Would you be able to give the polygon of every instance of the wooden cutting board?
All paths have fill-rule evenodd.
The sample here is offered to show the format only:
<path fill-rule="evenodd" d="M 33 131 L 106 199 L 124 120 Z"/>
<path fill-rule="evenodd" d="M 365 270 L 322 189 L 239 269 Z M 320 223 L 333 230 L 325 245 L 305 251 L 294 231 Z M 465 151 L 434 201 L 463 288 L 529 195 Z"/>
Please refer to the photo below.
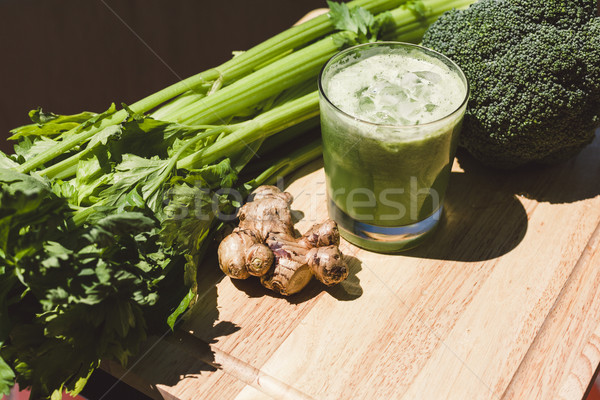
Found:
<path fill-rule="evenodd" d="M 341 247 L 351 266 L 350 278 L 341 285 L 327 289 L 315 281 L 306 290 L 290 298 L 278 297 L 264 290 L 256 280 L 233 282 L 222 275 L 213 259 L 208 261 L 201 277 L 200 300 L 180 328 L 191 336 L 152 338 L 128 371 L 107 362 L 103 368 L 154 397 L 170 399 L 444 399 L 582 399 L 600 360 L 600 136 L 595 142 L 574 159 L 557 166 L 514 172 L 490 171 L 462 155 L 454 165 L 441 226 L 430 241 L 416 249 L 396 256 L 369 253 L 344 242 Z M 296 173 L 287 183 L 287 190 L 295 196 L 293 207 L 305 216 L 296 226 L 301 231 L 326 217 L 324 174 L 319 161 Z"/>

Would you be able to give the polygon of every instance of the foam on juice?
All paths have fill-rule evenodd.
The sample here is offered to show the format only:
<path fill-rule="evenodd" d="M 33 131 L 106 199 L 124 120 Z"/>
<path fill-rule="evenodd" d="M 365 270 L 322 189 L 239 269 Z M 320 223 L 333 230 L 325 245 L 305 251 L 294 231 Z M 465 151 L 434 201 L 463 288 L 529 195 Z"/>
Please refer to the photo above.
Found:
<path fill-rule="evenodd" d="M 401 53 L 380 53 L 348 63 L 329 78 L 326 92 L 329 100 L 337 107 L 346 113 L 362 120 L 377 124 L 396 125 L 418 125 L 439 120 L 458 109 L 465 97 L 465 88 L 455 72 L 439 60 L 420 54 L 413 54 L 409 49 Z"/>

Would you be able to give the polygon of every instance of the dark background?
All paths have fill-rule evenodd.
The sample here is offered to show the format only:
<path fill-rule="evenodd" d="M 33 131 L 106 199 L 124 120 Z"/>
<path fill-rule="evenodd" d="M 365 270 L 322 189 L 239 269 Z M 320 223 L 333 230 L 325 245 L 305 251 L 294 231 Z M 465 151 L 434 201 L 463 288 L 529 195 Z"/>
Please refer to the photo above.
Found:
<path fill-rule="evenodd" d="M 326 0 L 63 0 L 0 0 L 0 149 L 10 152 L 13 146 L 6 141 L 11 128 L 29 123 L 28 112 L 38 106 L 59 114 L 67 114 L 88 111 L 101 112 L 108 108 L 111 102 L 130 104 L 179 80 L 226 61 L 234 50 L 245 50 L 290 26 L 310 10 L 326 6 Z"/>

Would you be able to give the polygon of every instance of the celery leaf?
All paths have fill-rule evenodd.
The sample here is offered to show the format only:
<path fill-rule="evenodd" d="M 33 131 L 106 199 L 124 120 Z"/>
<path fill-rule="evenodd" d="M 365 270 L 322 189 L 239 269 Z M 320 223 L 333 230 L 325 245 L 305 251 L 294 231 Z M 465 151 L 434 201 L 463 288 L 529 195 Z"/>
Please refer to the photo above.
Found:
<path fill-rule="evenodd" d="M 77 114 L 69 115 L 58 115 L 51 112 L 45 112 L 40 107 L 29 112 L 29 116 L 33 123 L 10 130 L 13 135 L 8 140 L 15 140 L 27 136 L 53 136 L 73 129 L 97 114 L 85 111 Z"/>
<path fill-rule="evenodd" d="M 14 372 L 6 362 L 0 356 L 0 395 L 9 395 L 10 390 L 14 383 L 15 376 Z M 1 349 L 1 342 L 0 347 Z"/>
<path fill-rule="evenodd" d="M 338 30 L 351 32 L 356 34 L 358 43 L 364 43 L 376 40 L 378 29 L 375 17 L 367 10 L 361 7 L 357 6 L 350 8 L 344 3 L 338 3 L 328 0 L 327 3 L 330 9 L 329 17 L 334 25 Z"/>

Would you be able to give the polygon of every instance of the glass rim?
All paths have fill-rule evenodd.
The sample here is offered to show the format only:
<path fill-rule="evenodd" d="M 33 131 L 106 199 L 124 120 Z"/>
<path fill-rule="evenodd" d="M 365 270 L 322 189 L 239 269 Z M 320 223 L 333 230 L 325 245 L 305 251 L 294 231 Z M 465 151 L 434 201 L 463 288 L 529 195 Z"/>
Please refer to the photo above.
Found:
<path fill-rule="evenodd" d="M 469 99 L 470 95 L 470 84 L 463 70 L 450 58 L 439 52 L 424 46 L 407 42 L 393 41 L 379 41 L 375 42 L 365 43 L 352 46 L 338 52 L 328 59 L 321 69 L 318 78 L 318 89 L 319 93 L 331 107 L 345 116 L 359 122 L 376 127 L 389 128 L 410 128 L 431 126 L 437 124 L 454 116 L 465 106 Z M 416 48 L 433 55 L 447 62 L 458 71 L 459 77 L 464 81 L 466 88 L 464 99 L 457 108 L 445 116 L 439 119 L 420 124 L 415 124 L 407 125 L 397 124 L 377 123 L 365 120 L 351 114 L 341 109 L 337 105 L 333 104 L 326 94 L 322 84 L 323 76 L 327 68 L 332 64 L 334 60 L 352 51 L 362 47 L 375 46 L 379 45 L 390 45 Z"/>

